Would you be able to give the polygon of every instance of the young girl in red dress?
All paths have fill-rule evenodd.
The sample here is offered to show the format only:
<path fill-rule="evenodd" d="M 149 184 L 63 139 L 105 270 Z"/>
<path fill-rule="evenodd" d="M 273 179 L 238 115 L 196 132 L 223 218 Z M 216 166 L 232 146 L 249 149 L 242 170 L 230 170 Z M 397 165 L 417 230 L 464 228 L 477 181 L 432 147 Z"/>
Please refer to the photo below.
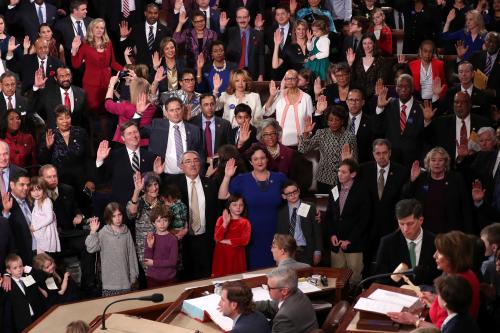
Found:
<path fill-rule="evenodd" d="M 243 198 L 237 195 L 231 195 L 227 201 L 227 209 L 223 210 L 223 215 L 219 217 L 216 223 L 214 236 L 216 243 L 213 258 L 212 276 L 215 277 L 245 272 L 247 268 L 246 261 L 246 253 L 245 248 L 248 244 L 250 240 L 251 230 L 251 224 L 246 218 L 242 217 L 245 209 L 245 204 Z"/>

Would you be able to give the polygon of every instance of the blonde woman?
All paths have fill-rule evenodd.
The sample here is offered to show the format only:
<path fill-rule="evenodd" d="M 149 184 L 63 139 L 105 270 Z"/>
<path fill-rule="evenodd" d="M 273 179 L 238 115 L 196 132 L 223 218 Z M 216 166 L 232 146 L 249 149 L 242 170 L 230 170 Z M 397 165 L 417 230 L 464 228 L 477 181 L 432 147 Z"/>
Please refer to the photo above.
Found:
<path fill-rule="evenodd" d="M 487 31 L 485 29 L 483 17 L 479 11 L 475 10 L 471 10 L 466 13 L 466 20 L 464 29 L 459 30 L 455 32 L 449 32 L 450 23 L 455 19 L 456 15 L 455 9 L 451 9 L 447 17 L 441 36 L 442 39 L 446 41 L 456 41 L 455 45 L 457 53 L 457 57 L 461 60 L 468 60 L 475 51 L 480 51 L 482 49 Z"/>
<path fill-rule="evenodd" d="M 217 102 L 217 109 L 224 108 L 223 118 L 229 121 L 234 128 L 238 126 L 234 117 L 234 110 L 237 105 L 242 103 L 250 106 L 252 110 L 251 124 L 257 126 L 263 117 L 262 106 L 259 94 L 250 91 L 252 82 L 252 78 L 246 70 L 240 69 L 233 72 L 230 77 L 229 85 L 226 91 L 221 94 Z M 214 85 L 213 95 L 218 96 L 219 92 L 218 90 L 222 82 L 219 75 L 215 74 L 213 79 Z"/>
<path fill-rule="evenodd" d="M 369 33 L 370 32 L 374 33 L 375 37 L 376 37 L 377 43 L 381 51 L 383 56 L 388 56 L 392 55 L 393 51 L 392 46 L 392 32 L 385 22 L 385 14 L 381 8 L 375 8 L 372 12 L 372 25 L 369 29 Z"/>

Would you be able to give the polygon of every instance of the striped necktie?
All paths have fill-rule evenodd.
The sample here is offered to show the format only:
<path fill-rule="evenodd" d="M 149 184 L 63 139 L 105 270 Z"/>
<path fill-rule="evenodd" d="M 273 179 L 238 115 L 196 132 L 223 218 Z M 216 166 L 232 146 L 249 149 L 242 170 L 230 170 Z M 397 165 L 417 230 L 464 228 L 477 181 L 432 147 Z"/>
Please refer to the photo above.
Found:
<path fill-rule="evenodd" d="M 140 167 L 138 155 L 137 156 L 136 152 L 133 152 L 132 155 L 132 168 L 134 172 L 134 173 L 139 172 L 140 172 Z"/>

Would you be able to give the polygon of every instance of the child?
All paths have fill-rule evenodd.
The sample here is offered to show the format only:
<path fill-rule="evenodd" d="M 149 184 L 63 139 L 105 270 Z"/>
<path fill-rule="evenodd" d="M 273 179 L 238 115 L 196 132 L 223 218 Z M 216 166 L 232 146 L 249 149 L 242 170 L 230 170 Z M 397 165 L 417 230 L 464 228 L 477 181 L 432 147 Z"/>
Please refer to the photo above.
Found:
<path fill-rule="evenodd" d="M 7 294 L 7 301 L 9 305 L 7 313 L 12 314 L 14 330 L 16 332 L 20 332 L 28 326 L 42 314 L 45 309 L 45 305 L 42 293 L 40 291 L 32 275 L 24 274 L 25 269 L 21 258 L 15 254 L 9 254 L 6 258 L 5 263 L 7 272 L 11 275 L 11 290 Z"/>
<path fill-rule="evenodd" d="M 488 275 L 493 271 L 495 271 L 495 255 L 496 251 L 500 248 L 500 223 L 493 223 L 483 228 L 480 233 L 480 237 L 484 244 L 485 248 L 485 252 L 484 256 L 488 258 L 482 263 L 481 268 L 481 273 L 485 276 L 488 270 L 490 272 Z"/>
<path fill-rule="evenodd" d="M 247 219 L 242 217 L 245 209 L 245 205 L 242 197 L 237 195 L 230 195 L 227 201 L 227 208 L 223 211 L 223 215 L 216 222 L 214 238 L 216 242 L 213 258 L 212 276 L 215 277 L 245 272 L 247 268 L 246 263 L 246 259 L 245 246 L 250 242 L 251 228 L 251 224 Z"/>
<path fill-rule="evenodd" d="M 321 19 L 317 19 L 311 24 L 312 34 L 308 31 L 308 38 L 307 47 L 311 55 L 308 57 L 304 67 L 310 69 L 316 76 L 320 77 L 322 81 L 325 81 L 327 77 L 327 71 L 330 63 L 328 59 L 330 48 L 330 41 L 328 37 L 328 23 Z"/>
<path fill-rule="evenodd" d="M 230 143 L 236 146 L 240 152 L 243 152 L 250 148 L 252 144 L 257 142 L 256 136 L 257 130 L 254 126 L 250 124 L 251 119 L 252 115 L 252 110 L 249 105 L 242 103 L 237 105 L 234 110 L 234 118 L 238 126 L 231 129 L 231 136 Z"/>
<path fill-rule="evenodd" d="M 47 183 L 40 177 L 32 177 L 30 185 L 31 189 L 29 198 L 28 199 L 33 205 L 31 230 L 36 240 L 37 248 L 37 253 L 47 252 L 52 253 L 60 252 L 61 250 L 55 214 L 53 210 L 53 203 L 47 195 Z"/>
<path fill-rule="evenodd" d="M 79 300 L 78 287 L 71 277 L 69 272 L 65 272 L 62 276 L 57 272 L 54 259 L 46 253 L 42 253 L 35 256 L 33 260 L 33 267 L 36 269 L 44 272 L 43 279 L 40 283 L 41 288 L 45 290 L 48 296 L 47 301 L 49 307 L 57 304 Z"/>
<path fill-rule="evenodd" d="M 123 211 L 120 205 L 115 202 L 111 202 L 105 207 L 104 214 L 104 218 L 107 224 L 97 233 L 100 224 L 98 218 L 94 217 L 90 219 L 90 233 L 87 237 L 85 242 L 88 252 L 92 253 L 100 251 L 101 264 L 102 296 L 109 296 L 121 294 L 130 291 L 133 283 L 138 279 L 138 262 L 134 244 L 131 234 L 128 229 L 123 223 Z"/>
<path fill-rule="evenodd" d="M 148 288 L 158 287 L 175 281 L 176 273 L 176 269 L 178 258 L 178 240 L 173 234 L 168 231 L 170 222 L 172 219 L 172 214 L 169 208 L 164 205 L 158 205 L 151 211 L 151 221 L 154 221 L 156 232 L 153 234 L 148 234 L 145 241 L 146 245 L 144 255 L 145 264 L 148 268 L 146 275 Z"/>

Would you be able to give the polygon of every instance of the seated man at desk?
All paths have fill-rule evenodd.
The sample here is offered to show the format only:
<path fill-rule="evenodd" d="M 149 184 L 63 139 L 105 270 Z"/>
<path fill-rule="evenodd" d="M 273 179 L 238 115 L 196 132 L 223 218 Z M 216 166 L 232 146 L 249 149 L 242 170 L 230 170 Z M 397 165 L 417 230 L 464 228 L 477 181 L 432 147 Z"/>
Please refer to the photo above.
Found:
<path fill-rule="evenodd" d="M 294 269 L 298 269 L 303 268 L 310 267 L 310 265 L 306 263 L 301 262 L 294 260 L 297 248 L 297 244 L 295 240 L 292 236 L 288 235 L 280 234 L 275 234 L 272 242 L 271 251 L 278 267 L 288 267 Z"/>
<path fill-rule="evenodd" d="M 304 333 L 309 332 L 318 327 L 315 313 L 309 298 L 298 289 L 298 279 L 296 273 L 293 269 L 285 267 L 278 267 L 270 272 L 267 277 L 267 285 L 272 301 L 260 301 L 256 302 L 256 310 L 260 311 L 268 318 L 272 320 L 272 333 Z"/>
<path fill-rule="evenodd" d="M 262 313 L 253 310 L 253 294 L 251 289 L 241 281 L 228 281 L 222 285 L 221 298 L 219 304 L 220 310 L 224 316 L 230 317 L 233 321 L 233 327 L 230 333 L 252 333 L 256 332 L 267 333 L 271 333 L 271 329 L 266 319 Z"/>

